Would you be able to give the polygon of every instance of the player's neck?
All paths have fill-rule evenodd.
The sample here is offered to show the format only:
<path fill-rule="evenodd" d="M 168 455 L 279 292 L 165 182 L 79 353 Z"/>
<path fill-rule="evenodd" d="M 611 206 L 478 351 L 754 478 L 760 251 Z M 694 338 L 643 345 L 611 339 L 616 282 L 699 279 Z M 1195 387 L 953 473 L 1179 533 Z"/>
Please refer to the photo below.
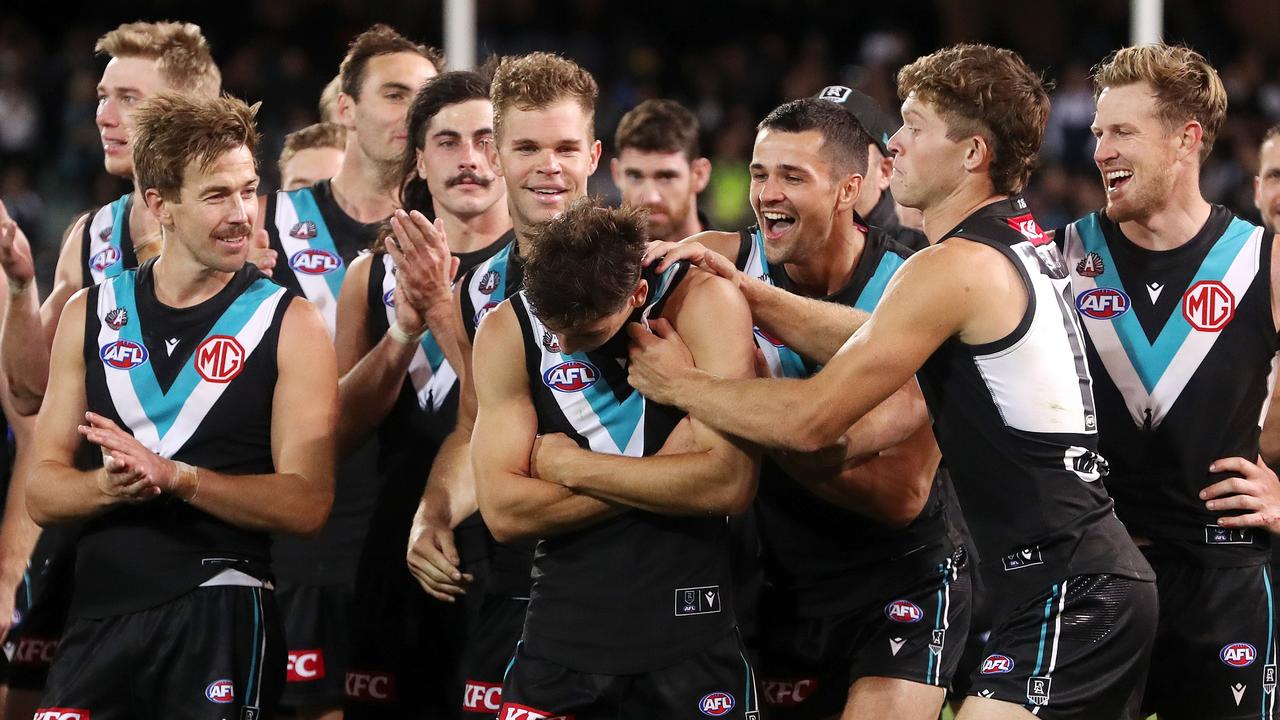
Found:
<path fill-rule="evenodd" d="M 183 248 L 170 251 L 159 258 L 152 269 L 154 291 L 157 299 L 164 305 L 175 308 L 185 308 L 197 305 L 211 298 L 223 289 L 230 280 L 233 273 L 217 271 L 202 264 Z M 171 247 L 176 246 L 178 241 L 172 240 Z"/>
<path fill-rule="evenodd" d="M 960 184 L 941 200 L 930 207 L 922 209 L 924 231 L 930 244 L 935 244 L 968 217 L 981 208 L 992 203 L 1008 198 L 1010 196 L 995 193 L 989 182 L 966 182 Z"/>
<path fill-rule="evenodd" d="M 135 178 L 128 220 L 130 237 L 136 258 L 140 264 L 161 253 L 163 245 L 163 236 L 159 223 L 147 208 L 144 193 L 137 183 Z"/>
<path fill-rule="evenodd" d="M 784 268 L 789 278 L 809 297 L 827 297 L 847 286 L 855 271 L 866 244 L 865 234 L 852 222 L 852 218 L 842 216 L 837 218 L 831 233 L 823 244 L 813 253 L 806 253 L 802 262 L 785 264 Z"/>
<path fill-rule="evenodd" d="M 390 173 L 385 163 L 379 163 L 361 152 L 358 145 L 349 145 L 340 171 L 331 181 L 334 198 L 343 212 L 356 221 L 367 224 L 381 221 L 389 217 L 397 207 L 394 173 Z"/>
<path fill-rule="evenodd" d="M 1194 187 L 1176 187 L 1169 197 L 1161 199 L 1163 205 L 1145 217 L 1135 220 L 1120 223 L 1120 228 L 1125 237 L 1138 246 L 1149 250 L 1160 251 L 1169 250 L 1182 246 L 1196 236 L 1208 220 L 1212 207 L 1202 196 L 1196 182 Z"/>
<path fill-rule="evenodd" d="M 488 246 L 512 228 L 512 223 L 507 211 L 506 202 L 497 202 L 484 213 L 466 218 L 460 217 L 436 207 L 436 216 L 442 219 L 450 250 L 455 253 L 464 253 L 476 251 Z"/>

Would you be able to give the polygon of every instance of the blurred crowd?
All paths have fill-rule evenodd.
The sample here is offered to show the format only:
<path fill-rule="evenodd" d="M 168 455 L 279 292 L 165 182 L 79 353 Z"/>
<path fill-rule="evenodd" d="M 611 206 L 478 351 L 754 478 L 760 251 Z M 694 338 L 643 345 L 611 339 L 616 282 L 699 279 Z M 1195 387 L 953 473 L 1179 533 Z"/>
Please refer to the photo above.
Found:
<path fill-rule="evenodd" d="M 1088 69 L 1109 51 L 1128 42 L 1130 0 L 1084 0 L 1036 4 L 1034 9 L 1014 0 L 940 0 L 882 5 L 795 0 L 609 2 L 605 0 L 477 0 L 479 56 L 551 49 L 574 58 L 597 76 L 602 90 L 596 126 L 608 157 L 614 128 L 622 114 L 646 97 L 672 97 L 694 110 L 703 124 L 703 152 L 713 160 L 713 175 L 702 208 L 716 227 L 735 228 L 749 221 L 747 166 L 756 122 L 781 101 L 811 95 L 828 84 L 845 84 L 865 91 L 892 112 L 897 106 L 893 77 L 899 66 L 942 45 L 960 40 L 989 42 L 1015 49 L 1057 86 L 1040 168 L 1027 193 L 1044 227 L 1055 227 L 1103 204 L 1103 191 L 1091 158 L 1093 101 Z M 63 228 L 75 213 L 117 197 L 126 188 L 104 172 L 94 117 L 97 79 L 105 62 L 90 51 L 96 36 L 124 21 L 172 19 L 198 22 L 210 40 L 228 91 L 251 102 L 261 101 L 263 190 L 275 189 L 275 159 L 286 133 L 318 120 L 317 100 L 351 38 L 374 21 L 387 22 L 414 39 L 443 46 L 443 0 L 409 3 L 346 0 L 263 0 L 191 4 L 126 1 L 100 5 L 58 4 L 56 14 L 34 3 L 0 10 L 0 196 L 32 239 L 47 288 Z M 1165 39 L 1195 46 L 1219 69 L 1230 96 L 1229 119 L 1203 172 L 1206 197 L 1254 220 L 1252 180 L 1257 166 L 1257 144 L 1268 126 L 1280 123 L 1280 4 L 1272 0 L 1165 0 Z M 617 196 L 606 172 L 597 172 L 591 190 L 606 197 Z"/>

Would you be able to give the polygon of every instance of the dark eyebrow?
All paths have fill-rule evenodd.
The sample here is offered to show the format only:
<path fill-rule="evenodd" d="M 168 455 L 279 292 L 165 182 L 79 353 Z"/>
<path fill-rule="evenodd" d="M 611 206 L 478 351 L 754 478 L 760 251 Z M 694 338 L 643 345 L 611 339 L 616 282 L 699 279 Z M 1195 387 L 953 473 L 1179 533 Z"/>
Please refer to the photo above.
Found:
<path fill-rule="evenodd" d="M 403 83 L 393 81 L 384 83 L 381 87 L 382 90 L 399 90 L 407 92 L 411 92 L 413 90 L 409 86 Z"/>
<path fill-rule="evenodd" d="M 810 174 L 808 170 L 799 166 L 787 164 L 780 164 L 779 167 L 782 171 L 806 175 Z"/>
<path fill-rule="evenodd" d="M 443 137 L 457 139 L 461 137 L 460 133 L 454 130 L 446 129 L 438 131 L 431 136 L 434 138 L 439 138 Z"/>

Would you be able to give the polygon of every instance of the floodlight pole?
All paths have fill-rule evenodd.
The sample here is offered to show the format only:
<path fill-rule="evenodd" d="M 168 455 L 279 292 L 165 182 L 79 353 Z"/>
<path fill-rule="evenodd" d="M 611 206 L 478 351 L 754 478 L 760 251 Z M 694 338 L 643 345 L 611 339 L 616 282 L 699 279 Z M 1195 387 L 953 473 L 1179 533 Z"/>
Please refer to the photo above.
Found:
<path fill-rule="evenodd" d="M 444 25 L 444 41 L 449 70 L 465 70 L 474 68 L 476 64 L 476 0 L 445 0 L 443 13 Z"/>
<path fill-rule="evenodd" d="M 1135 46 L 1163 42 L 1163 0 L 1131 0 L 1130 43 Z"/>

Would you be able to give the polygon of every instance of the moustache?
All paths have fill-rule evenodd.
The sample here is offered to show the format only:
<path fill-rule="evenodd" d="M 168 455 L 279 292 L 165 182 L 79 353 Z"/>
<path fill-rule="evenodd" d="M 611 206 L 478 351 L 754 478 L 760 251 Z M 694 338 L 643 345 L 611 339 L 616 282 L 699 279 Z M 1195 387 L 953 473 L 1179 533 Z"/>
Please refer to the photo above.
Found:
<path fill-rule="evenodd" d="M 494 178 L 490 177 L 483 177 L 471 171 L 464 171 L 459 174 L 451 178 L 446 181 L 446 187 L 451 188 L 464 182 L 471 182 L 485 188 L 492 184 Z"/>
<path fill-rule="evenodd" d="M 213 234 L 214 239 L 222 240 L 243 237 L 249 235 L 252 229 L 251 225 L 247 223 L 228 225 L 226 228 L 215 231 Z"/>

